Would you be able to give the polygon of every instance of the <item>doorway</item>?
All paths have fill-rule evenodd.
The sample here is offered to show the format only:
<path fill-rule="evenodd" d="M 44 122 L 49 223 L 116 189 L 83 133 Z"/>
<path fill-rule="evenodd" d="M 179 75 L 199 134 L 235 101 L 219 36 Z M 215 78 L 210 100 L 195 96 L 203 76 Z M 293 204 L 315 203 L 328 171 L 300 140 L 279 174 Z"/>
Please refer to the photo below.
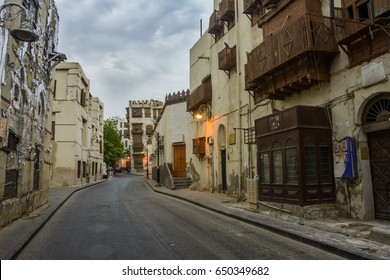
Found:
<path fill-rule="evenodd" d="M 223 192 L 227 191 L 227 182 L 226 165 L 226 150 L 221 150 L 221 166 L 222 184 L 222 190 Z"/>
<path fill-rule="evenodd" d="M 374 200 L 375 217 L 377 218 L 390 220 L 390 121 L 390 92 L 385 92 L 377 95 L 368 102 L 363 111 L 362 122 L 367 135 L 369 151 L 371 172 L 372 188 Z"/>
<path fill-rule="evenodd" d="M 185 178 L 186 176 L 186 146 L 185 144 L 181 144 L 179 145 L 174 145 L 173 148 L 173 159 L 174 157 L 173 163 L 173 167 L 174 171 L 173 172 L 173 176 L 176 178 Z"/>
<path fill-rule="evenodd" d="M 375 213 L 376 218 L 378 218 L 390 220 L 390 130 L 386 130 L 382 131 L 373 132 L 368 134 L 368 141 L 370 153 L 370 161 L 372 177 L 374 199 Z"/>

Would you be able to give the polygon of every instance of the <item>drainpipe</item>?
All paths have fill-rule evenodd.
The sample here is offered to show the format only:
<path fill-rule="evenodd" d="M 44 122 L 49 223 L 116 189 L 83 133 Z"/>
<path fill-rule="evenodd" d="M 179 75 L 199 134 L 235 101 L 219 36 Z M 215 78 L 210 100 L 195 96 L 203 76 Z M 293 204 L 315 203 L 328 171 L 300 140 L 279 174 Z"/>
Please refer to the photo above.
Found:
<path fill-rule="evenodd" d="M 236 11 L 237 11 L 235 20 L 236 22 L 236 48 L 237 56 L 236 54 L 237 59 L 236 64 L 237 62 L 237 73 L 236 71 L 237 79 L 237 90 L 239 102 L 238 103 L 238 109 L 239 133 L 239 166 L 240 164 L 239 173 L 239 184 L 238 188 L 237 201 L 240 201 L 241 196 L 242 182 L 242 162 L 243 164 L 242 155 L 242 135 L 241 112 L 240 107 L 241 109 L 241 91 L 240 93 L 241 87 L 241 70 L 240 47 L 240 42 L 241 44 L 240 36 L 239 27 L 240 29 L 239 18 L 239 12 L 238 14 L 239 7 L 238 2 L 240 1 L 235 1 L 236 5 Z"/>

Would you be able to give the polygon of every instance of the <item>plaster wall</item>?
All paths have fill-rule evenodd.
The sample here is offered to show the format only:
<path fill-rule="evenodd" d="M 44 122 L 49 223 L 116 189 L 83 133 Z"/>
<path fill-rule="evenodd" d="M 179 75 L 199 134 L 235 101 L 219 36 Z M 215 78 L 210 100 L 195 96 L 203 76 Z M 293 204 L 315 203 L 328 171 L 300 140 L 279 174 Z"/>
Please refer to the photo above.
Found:
<path fill-rule="evenodd" d="M 14 28 L 20 23 L 20 18 L 2 28 L 0 36 L 2 51 L 0 58 L 1 85 L 0 116 L 2 123 L 0 141 L 0 159 L 3 164 L 0 170 L 0 226 L 3 226 L 28 213 L 47 202 L 48 184 L 51 175 L 52 159 L 51 131 L 52 97 L 51 83 L 52 75 L 48 55 L 55 50 L 57 45 L 58 15 L 54 0 L 41 0 L 39 9 L 32 8 L 29 12 L 36 15 L 36 27 L 40 34 L 46 34 L 36 42 L 27 46 L 27 43 L 17 41 L 9 35 L 8 28 Z M 7 171 L 17 171 L 17 182 L 6 182 Z M 16 194 L 5 198 L 4 193 L 6 183 L 16 189 Z M 12 133 L 17 139 L 16 150 L 9 151 L 9 138 Z M 22 4 L 21 0 L 5 1 L 5 3 L 11 2 Z M 39 165 L 39 172 L 35 171 L 34 165 Z"/>

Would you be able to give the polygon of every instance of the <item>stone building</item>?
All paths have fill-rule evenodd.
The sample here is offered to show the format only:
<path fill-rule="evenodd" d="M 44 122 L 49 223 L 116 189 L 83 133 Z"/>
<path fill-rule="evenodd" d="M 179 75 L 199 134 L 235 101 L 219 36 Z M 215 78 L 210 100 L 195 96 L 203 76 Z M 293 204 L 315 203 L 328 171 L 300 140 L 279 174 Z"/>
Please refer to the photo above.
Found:
<path fill-rule="evenodd" d="M 170 188 L 187 187 L 191 184 L 191 180 L 188 180 L 189 172 L 187 164 L 189 157 L 192 153 L 192 140 L 188 126 L 192 119 L 191 115 L 186 111 L 186 102 L 189 95 L 189 90 L 166 95 L 163 109 L 156 123 L 154 134 L 156 141 L 154 141 L 154 162 L 152 166 L 159 167 L 160 174 L 154 173 L 154 179 L 161 178 L 160 183 L 165 186 Z"/>
<path fill-rule="evenodd" d="M 30 1 L 13 0 L 15 1 L 6 1 L 1 5 L 0 48 L 0 161 L 0 226 L 3 226 L 45 204 L 48 198 L 48 190 L 52 169 L 51 121 L 52 109 L 52 93 L 51 89 L 52 77 L 52 69 L 59 60 L 65 59 L 64 55 L 56 51 L 58 32 L 58 13 L 54 0 Z M 24 25 L 29 22 L 29 26 Z"/>
<path fill-rule="evenodd" d="M 90 90 L 90 83 L 79 63 L 73 63 L 68 62 L 60 63 L 55 69 L 55 82 L 53 116 L 53 160 L 54 164 L 52 186 L 76 186 L 96 182 L 102 179 L 103 157 L 103 130 L 104 106 L 98 98 L 91 95 Z"/>
<path fill-rule="evenodd" d="M 201 184 L 212 190 L 223 192 L 248 200 L 262 209 L 278 209 L 306 218 L 333 216 L 347 216 L 360 219 L 382 218 L 390 219 L 389 159 L 390 149 L 390 83 L 388 79 L 390 71 L 390 1 L 368 1 L 346 0 L 341 1 L 299 0 L 270 1 L 265 0 L 216 0 L 207 31 L 190 50 L 190 95 L 187 100 L 187 109 L 194 116 L 191 126 L 191 135 L 194 140 L 193 153 L 190 157 L 191 170 Z M 203 119 L 195 119 L 201 112 Z"/>
<path fill-rule="evenodd" d="M 147 171 L 147 175 L 151 174 L 151 166 L 150 161 L 152 152 L 153 132 L 154 124 L 162 110 L 163 106 L 163 102 L 155 100 L 147 100 L 143 101 L 129 101 L 129 107 L 126 108 L 128 121 L 130 130 L 130 144 L 132 148 L 131 153 L 131 168 L 132 172 L 142 172 Z"/>

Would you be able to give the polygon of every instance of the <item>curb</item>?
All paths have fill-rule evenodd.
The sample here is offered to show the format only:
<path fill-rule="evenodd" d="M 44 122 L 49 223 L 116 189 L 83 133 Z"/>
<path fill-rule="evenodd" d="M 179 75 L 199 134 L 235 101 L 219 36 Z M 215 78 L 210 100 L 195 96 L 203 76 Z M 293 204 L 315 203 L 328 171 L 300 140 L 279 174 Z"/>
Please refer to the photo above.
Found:
<path fill-rule="evenodd" d="M 370 255 L 366 255 L 341 248 L 336 245 L 329 243 L 325 243 L 303 235 L 298 234 L 294 232 L 285 230 L 280 227 L 274 226 L 256 221 L 218 209 L 214 208 L 192 200 L 188 199 L 184 197 L 169 193 L 163 192 L 158 190 L 149 183 L 147 179 L 144 180 L 154 192 L 168 196 L 188 202 L 201 207 L 226 216 L 267 230 L 273 232 L 277 234 L 312 246 L 335 254 L 342 257 L 353 260 L 364 260 L 381 259 Z"/>

